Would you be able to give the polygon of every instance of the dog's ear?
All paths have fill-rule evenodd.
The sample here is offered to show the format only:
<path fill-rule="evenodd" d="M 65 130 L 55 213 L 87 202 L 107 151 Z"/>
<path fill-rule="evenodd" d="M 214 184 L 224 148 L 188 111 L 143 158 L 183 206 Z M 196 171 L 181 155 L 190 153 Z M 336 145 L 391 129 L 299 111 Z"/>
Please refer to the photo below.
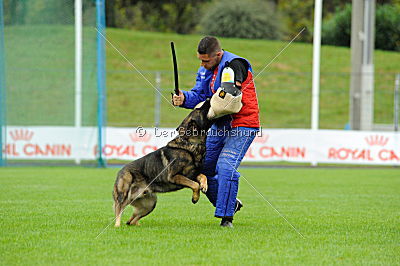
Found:
<path fill-rule="evenodd" d="M 189 124 L 190 121 L 187 116 L 176 129 L 176 131 L 180 131 L 178 130 L 182 128 L 185 129 L 189 126 Z"/>
<path fill-rule="evenodd" d="M 199 103 L 195 106 L 194 110 L 206 110 L 204 109 L 208 110 L 210 107 L 210 98 L 208 98 L 204 101 Z"/>
<path fill-rule="evenodd" d="M 210 106 L 210 98 L 207 98 L 206 101 L 204 101 L 203 105 L 198 109 L 202 110 L 209 110 Z"/>

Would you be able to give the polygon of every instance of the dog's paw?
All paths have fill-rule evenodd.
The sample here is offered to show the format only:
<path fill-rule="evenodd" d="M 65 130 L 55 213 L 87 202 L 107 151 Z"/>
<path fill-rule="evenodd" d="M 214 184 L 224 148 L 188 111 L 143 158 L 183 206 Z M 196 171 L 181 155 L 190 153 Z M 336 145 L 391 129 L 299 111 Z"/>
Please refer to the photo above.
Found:
<path fill-rule="evenodd" d="M 208 189 L 207 178 L 204 174 L 200 174 L 197 176 L 197 180 L 200 186 L 200 190 L 204 193 L 206 193 Z"/>
<path fill-rule="evenodd" d="M 125 223 L 129 226 L 140 226 L 139 221 L 133 221 L 129 220 Z"/>
<path fill-rule="evenodd" d="M 195 204 L 199 201 L 200 195 L 201 194 L 193 194 L 192 199 L 192 203 Z"/>
<path fill-rule="evenodd" d="M 120 217 L 117 217 L 116 220 L 114 227 L 117 227 L 115 228 L 120 227 L 121 223 L 121 221 Z"/>
<path fill-rule="evenodd" d="M 208 187 L 207 183 L 202 183 L 201 185 L 200 183 L 200 188 L 203 193 L 206 193 L 208 189 Z"/>

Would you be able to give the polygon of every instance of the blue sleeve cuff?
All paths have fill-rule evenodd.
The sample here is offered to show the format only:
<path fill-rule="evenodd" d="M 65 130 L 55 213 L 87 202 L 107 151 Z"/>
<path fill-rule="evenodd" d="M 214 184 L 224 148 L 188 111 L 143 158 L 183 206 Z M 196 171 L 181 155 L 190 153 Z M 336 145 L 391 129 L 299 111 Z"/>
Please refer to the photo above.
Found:
<path fill-rule="evenodd" d="M 180 105 L 180 107 L 188 109 L 193 109 L 193 107 L 188 106 L 188 104 L 189 100 L 188 102 L 189 92 L 187 91 L 182 91 L 182 92 L 184 95 L 184 100 L 182 105 Z"/>

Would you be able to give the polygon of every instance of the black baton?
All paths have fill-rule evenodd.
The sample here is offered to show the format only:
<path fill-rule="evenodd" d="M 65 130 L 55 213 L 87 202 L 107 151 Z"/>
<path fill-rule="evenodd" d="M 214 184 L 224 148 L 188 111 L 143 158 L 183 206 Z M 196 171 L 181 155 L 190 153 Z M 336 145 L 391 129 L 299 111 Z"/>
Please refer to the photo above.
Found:
<path fill-rule="evenodd" d="M 176 55 L 175 51 L 174 42 L 171 42 L 171 48 L 173 61 L 174 73 L 174 77 L 175 87 L 174 91 L 177 96 L 179 96 L 179 86 L 178 75 L 178 71 Z"/>

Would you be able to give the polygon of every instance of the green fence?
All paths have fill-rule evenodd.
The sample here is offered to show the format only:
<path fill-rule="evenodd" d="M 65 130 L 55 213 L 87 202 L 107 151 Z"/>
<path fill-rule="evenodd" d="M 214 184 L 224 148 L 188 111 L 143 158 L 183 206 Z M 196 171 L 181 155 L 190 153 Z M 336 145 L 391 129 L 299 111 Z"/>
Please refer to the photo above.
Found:
<path fill-rule="evenodd" d="M 98 45 L 104 45 L 96 29 L 104 30 L 104 0 L 82 0 L 81 7 L 82 19 L 77 23 L 81 23 L 81 73 L 81 80 L 77 86 L 77 71 L 76 37 L 77 25 L 75 0 L 29 0 L 25 1 L 11 0 L 0 0 L 1 13 L 0 18 L 0 31 L 1 39 L 0 44 L 1 118 L 2 130 L 1 141 L 3 147 L 7 143 L 9 137 L 6 130 L 7 126 L 76 126 L 81 127 L 103 125 L 103 115 L 97 111 L 104 109 L 99 107 L 105 99 L 98 94 L 104 91 L 104 71 L 104 56 L 100 56 L 105 50 Z M 1 160 L 3 165 L 6 160 L 7 154 L 2 148 Z"/>

